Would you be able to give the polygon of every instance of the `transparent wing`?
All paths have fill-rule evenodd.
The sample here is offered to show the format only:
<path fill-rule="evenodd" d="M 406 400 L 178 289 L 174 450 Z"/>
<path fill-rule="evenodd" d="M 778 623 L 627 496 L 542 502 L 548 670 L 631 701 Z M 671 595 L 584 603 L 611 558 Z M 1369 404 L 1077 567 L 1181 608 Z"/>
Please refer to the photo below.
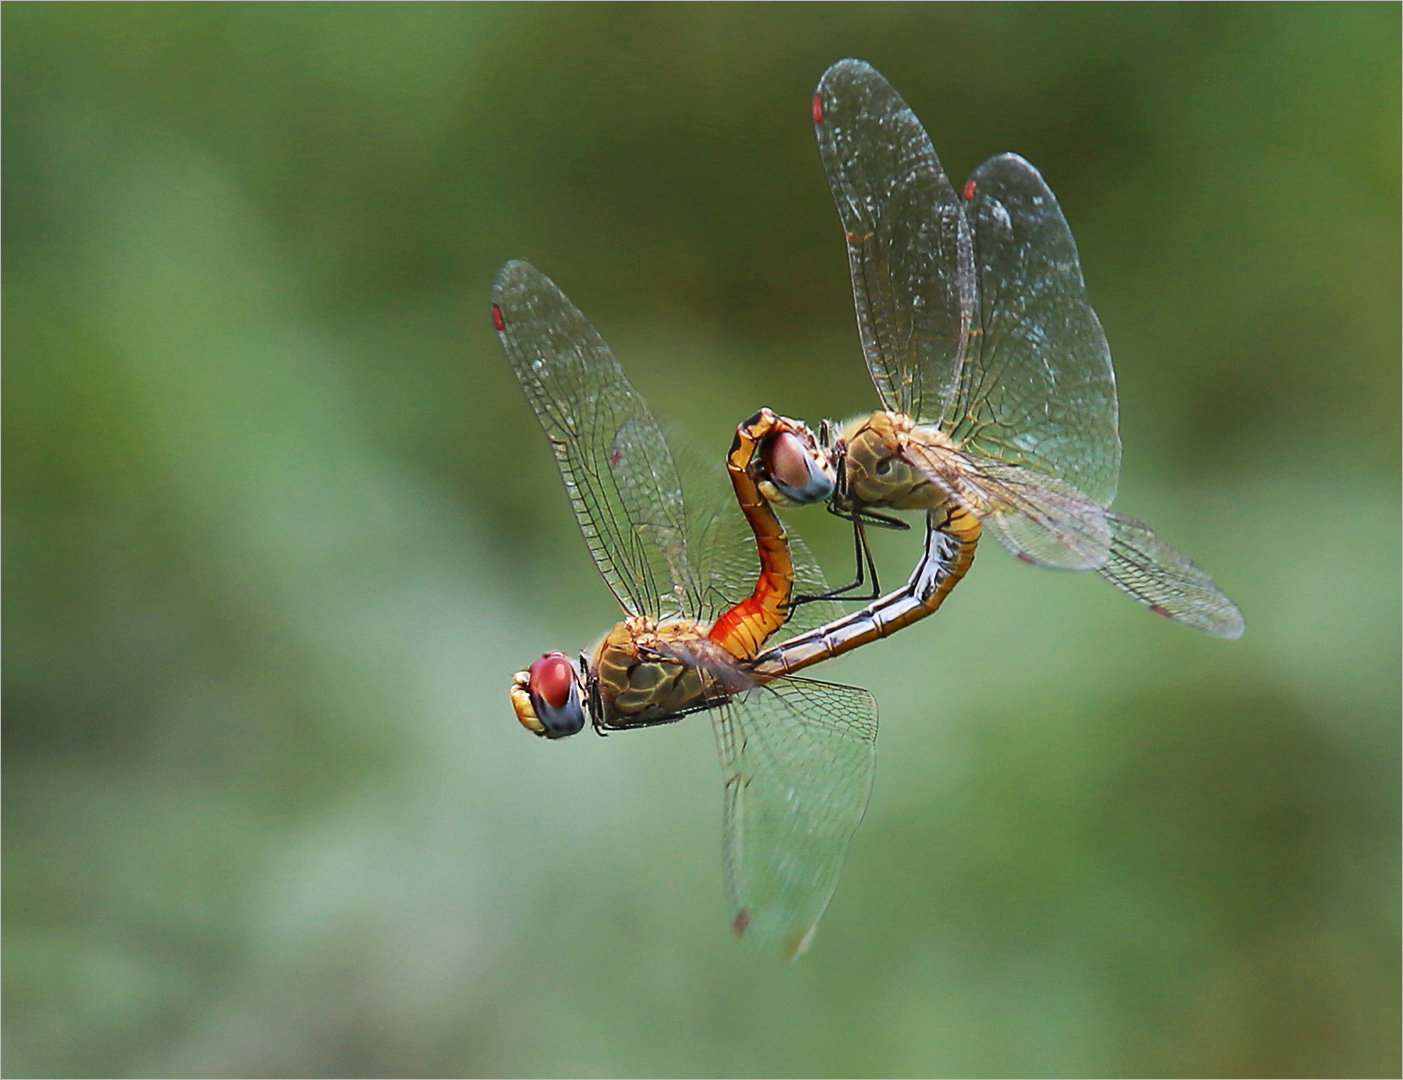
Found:
<path fill-rule="evenodd" d="M 827 580 L 811 551 L 800 537 L 790 532 L 788 538 L 795 574 L 794 593 L 798 596 L 817 597 L 829 592 Z M 812 600 L 794 609 L 791 617 L 773 640 L 780 641 L 826 624 L 842 617 L 846 609 L 837 600 Z"/>
<path fill-rule="evenodd" d="M 1069 570 L 1099 569 L 1108 557 L 1112 539 L 1106 511 L 1075 488 L 1025 467 L 963 452 L 953 453 L 922 437 L 922 428 L 917 428 L 901 443 L 904 456 L 969 510 L 979 515 L 986 525 L 1009 551 L 1028 562 L 1047 568 Z"/>
<path fill-rule="evenodd" d="M 1115 383 L 1109 348 L 1086 293 L 1075 243 L 1054 196 L 1036 169 L 1017 155 L 1005 154 L 988 160 L 974 172 L 967 187 L 977 269 L 979 305 L 976 344 L 966 355 L 956 399 L 943 430 L 974 451 L 1051 476 L 1075 488 L 1102 507 L 1110 504 L 1116 492 L 1120 461 Z"/>
<path fill-rule="evenodd" d="M 867 366 L 885 408 L 942 426 L 959 387 L 976 315 L 976 283 L 969 221 L 921 123 L 883 76 L 864 62 L 847 58 L 832 65 L 820 80 L 815 97 L 815 128 L 822 161 L 846 236 L 860 338 Z"/>
<path fill-rule="evenodd" d="M 978 477 L 993 510 L 984 521 L 1008 551 L 1025 561 L 1046 568 L 1064 570 L 1100 569 L 1106 564 L 1113 540 L 1107 512 L 1074 488 L 1021 467 L 986 461 Z"/>
<path fill-rule="evenodd" d="M 697 593 L 688 563 L 685 514 L 680 479 L 660 428 L 597 331 L 550 279 L 523 261 L 511 261 L 501 269 L 492 287 L 494 322 L 511 365 L 552 446 L 573 509 L 597 567 L 622 607 L 630 613 L 658 615 L 685 608 Z"/>
<path fill-rule="evenodd" d="M 781 679 L 754 689 L 730 706 L 713 711 L 714 728 L 725 781 L 724 848 L 727 885 L 737 934 L 756 950 L 792 958 L 806 949 L 836 887 L 849 842 L 866 809 L 874 777 L 877 710 L 873 695 L 856 688 L 796 679 Z"/>
<path fill-rule="evenodd" d="M 1229 598 L 1217 589 L 1210 575 L 1158 537 L 1142 521 L 1112 512 L 1107 515 L 1114 536 L 1110 556 L 1098 572 L 1117 588 L 1158 613 L 1192 628 L 1226 638 L 1238 638 L 1246 627 L 1241 612 Z"/>
<path fill-rule="evenodd" d="M 693 545 L 698 553 L 698 578 L 705 586 L 702 617 L 713 617 L 748 596 L 755 587 L 758 565 L 754 534 L 750 532 L 733 501 L 710 519 L 703 530 L 692 532 L 701 539 Z M 830 591 L 825 576 L 804 541 L 791 532 L 787 532 L 790 555 L 794 570 L 793 594 L 799 596 L 820 596 Z M 793 609 L 790 617 L 772 640 L 777 641 L 802 633 L 840 617 L 844 610 L 838 602 L 830 601 L 808 601 Z"/>
<path fill-rule="evenodd" d="M 881 75 L 861 61 L 845 60 L 828 69 L 819 85 L 815 120 L 821 155 L 847 237 L 859 327 L 867 365 L 886 407 L 941 429 L 988 466 L 977 478 L 982 498 L 971 500 L 973 510 L 993 515 L 992 530 L 1016 554 L 1040 565 L 1071 569 L 1097 568 L 1106 562 L 1111 533 L 1102 510 L 1115 496 L 1120 458 L 1115 387 L 1108 345 L 1086 295 L 1074 241 L 1054 196 L 1034 167 L 1015 155 L 1001 155 L 979 166 L 966 188 L 967 202 L 957 198 L 918 119 Z M 927 473 L 944 484 L 950 476 L 926 468 Z"/>

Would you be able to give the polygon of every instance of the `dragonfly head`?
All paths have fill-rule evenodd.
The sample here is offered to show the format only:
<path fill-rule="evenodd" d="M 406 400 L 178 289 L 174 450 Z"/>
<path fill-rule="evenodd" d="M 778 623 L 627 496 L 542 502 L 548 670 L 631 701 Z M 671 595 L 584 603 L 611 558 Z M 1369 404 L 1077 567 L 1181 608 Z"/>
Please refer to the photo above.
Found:
<path fill-rule="evenodd" d="M 766 499 L 783 506 L 808 505 L 825 501 L 832 495 L 835 487 L 835 473 L 826 453 L 822 450 L 812 431 L 802 422 L 781 417 L 775 431 L 765 437 L 759 444 L 757 485 Z"/>
<path fill-rule="evenodd" d="M 515 674 L 510 696 L 518 721 L 528 730 L 540 736 L 552 739 L 562 738 L 578 733 L 584 727 L 585 715 L 581 697 L 580 681 L 571 662 L 562 652 L 554 651 L 542 655 L 526 670 Z"/>

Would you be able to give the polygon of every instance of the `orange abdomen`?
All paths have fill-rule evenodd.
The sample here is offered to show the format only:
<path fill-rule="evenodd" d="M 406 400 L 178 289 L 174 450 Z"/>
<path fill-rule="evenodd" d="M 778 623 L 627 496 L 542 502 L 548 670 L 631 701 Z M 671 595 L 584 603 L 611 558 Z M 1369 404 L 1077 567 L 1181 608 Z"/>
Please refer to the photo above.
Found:
<path fill-rule="evenodd" d="M 741 660 L 753 658 L 767 639 L 785 623 L 793 587 L 794 571 L 786 534 L 770 503 L 761 494 L 749 469 L 758 441 L 774 429 L 778 418 L 766 408 L 740 425 L 727 458 L 727 469 L 741 509 L 755 535 L 761 571 L 752 594 L 723 613 L 711 627 L 707 637 Z"/>

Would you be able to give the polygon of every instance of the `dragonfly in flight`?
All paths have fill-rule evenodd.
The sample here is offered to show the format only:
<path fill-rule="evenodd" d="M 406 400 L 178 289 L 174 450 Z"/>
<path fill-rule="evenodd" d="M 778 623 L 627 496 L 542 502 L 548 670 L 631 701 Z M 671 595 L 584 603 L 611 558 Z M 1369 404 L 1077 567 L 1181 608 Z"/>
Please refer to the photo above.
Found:
<path fill-rule="evenodd" d="M 848 844 L 866 809 L 875 768 L 876 703 L 866 690 L 788 676 L 805 663 L 753 663 L 762 646 L 790 619 L 793 585 L 823 591 L 822 575 L 787 535 L 754 479 L 760 461 L 821 498 L 834 483 L 808 429 L 796 424 L 777 434 L 762 414 L 739 426 L 726 466 L 758 557 L 761 569 L 749 593 L 731 546 L 717 536 L 696 537 L 684 502 L 679 473 L 659 425 L 595 328 L 550 279 L 523 261 L 504 265 L 493 284 L 491 316 L 509 361 L 552 447 L 571 505 L 594 561 L 625 617 L 573 663 L 563 652 L 547 652 L 514 678 L 510 696 L 517 718 L 529 731 L 552 740 L 573 735 L 590 723 L 599 734 L 672 723 L 696 712 L 711 717 L 725 781 L 723 848 L 733 927 L 742 940 L 765 952 L 793 958 L 805 949 L 835 889 Z M 766 433 L 765 453 L 757 453 L 754 430 Z M 823 615 L 795 615 L 796 628 Z M 739 520 L 722 512 L 711 520 Z"/>
<path fill-rule="evenodd" d="M 987 528 L 1017 557 L 1036 566 L 1095 572 L 1154 612 L 1194 629 L 1232 639 L 1244 632 L 1241 613 L 1210 576 L 1136 519 L 1108 509 L 1116 494 L 1121 454 L 1114 375 L 1107 341 L 1086 293 L 1074 240 L 1052 191 L 1034 167 L 1016 154 L 1000 154 L 978 167 L 958 194 L 943 170 L 924 127 L 886 79 L 867 63 L 847 58 L 825 71 L 811 103 L 822 162 L 845 233 L 862 352 L 883 409 L 819 432 L 836 484 L 831 494 L 788 483 L 768 442 L 807 428 L 768 411 L 752 430 L 758 449 L 749 466 L 764 497 L 785 506 L 822 501 L 853 522 L 859 563 L 853 584 L 825 596 L 853 592 L 872 576 L 871 606 L 786 644 L 785 656 L 764 654 L 760 662 L 811 663 L 888 634 L 936 610 L 971 565 L 980 535 Z M 906 587 L 880 598 L 863 524 L 904 526 L 884 510 L 926 510 L 926 547 Z"/>

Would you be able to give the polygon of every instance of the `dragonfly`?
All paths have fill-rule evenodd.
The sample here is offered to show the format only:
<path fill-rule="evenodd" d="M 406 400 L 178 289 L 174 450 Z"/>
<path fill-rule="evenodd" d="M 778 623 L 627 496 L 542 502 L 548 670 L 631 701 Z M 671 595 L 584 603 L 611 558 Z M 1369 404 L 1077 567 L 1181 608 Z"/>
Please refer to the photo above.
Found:
<path fill-rule="evenodd" d="M 845 234 L 862 352 L 883 409 L 836 426 L 823 424 L 819 438 L 837 482 L 829 495 L 789 483 L 769 440 L 790 438 L 803 424 L 762 410 L 751 471 L 763 496 L 783 506 L 827 501 L 831 511 L 852 520 L 858 556 L 854 582 L 825 596 L 855 592 L 870 573 L 872 605 L 759 658 L 762 667 L 815 662 L 888 634 L 935 611 L 969 568 L 985 528 L 1022 561 L 1051 569 L 1091 570 L 1159 615 L 1209 634 L 1236 639 L 1245 629 L 1241 612 L 1204 571 L 1134 518 L 1109 509 L 1117 490 L 1121 453 L 1114 371 L 1105 335 L 1087 296 L 1075 243 L 1055 197 L 1037 170 L 1017 154 L 1003 153 L 979 165 L 958 194 L 942 168 L 926 130 L 888 81 L 866 62 L 846 58 L 825 71 L 811 103 L 821 158 Z M 863 525 L 905 526 L 886 510 L 925 510 L 926 546 L 906 586 L 882 598 Z"/>
<path fill-rule="evenodd" d="M 727 460 L 728 474 L 761 567 L 752 589 L 720 532 L 696 529 L 697 519 L 742 520 L 700 506 L 689 516 L 678 469 L 660 427 L 596 329 L 551 280 L 524 261 L 504 265 L 492 286 L 492 319 L 514 373 L 546 434 L 587 547 L 625 617 L 573 663 L 562 651 L 547 652 L 514 678 L 510 698 L 519 723 L 538 736 L 554 740 L 581 732 L 587 720 L 598 734 L 653 727 L 704 712 L 712 721 L 724 778 L 723 841 L 726 880 L 734 932 L 756 949 L 792 959 L 807 948 L 834 891 L 849 842 L 864 814 L 873 781 L 878 710 L 865 689 L 789 677 L 779 664 L 760 671 L 751 661 L 794 613 L 789 602 L 796 584 L 823 589 L 818 567 L 790 542 L 770 502 L 758 492 L 751 462 L 762 460 L 819 498 L 834 485 L 811 432 L 797 424 L 780 434 L 760 414 L 739 426 Z M 758 454 L 751 430 L 766 432 L 766 453 Z"/>

